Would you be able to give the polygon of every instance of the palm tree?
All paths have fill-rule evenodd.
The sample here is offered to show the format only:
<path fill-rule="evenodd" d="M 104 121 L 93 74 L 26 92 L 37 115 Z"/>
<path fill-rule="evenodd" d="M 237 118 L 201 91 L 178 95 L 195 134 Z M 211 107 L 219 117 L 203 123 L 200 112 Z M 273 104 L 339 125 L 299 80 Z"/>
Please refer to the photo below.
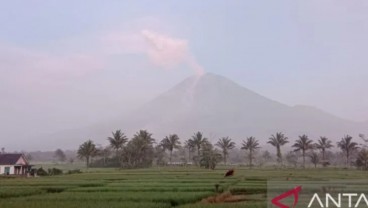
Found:
<path fill-rule="evenodd" d="M 282 146 L 289 142 L 288 139 L 283 133 L 279 132 L 275 134 L 277 135 L 272 135 L 269 139 L 268 143 L 275 147 L 276 147 L 277 155 L 277 159 L 279 163 L 283 163 L 282 162 L 281 145 Z"/>
<path fill-rule="evenodd" d="M 128 167 L 135 167 L 133 168 L 142 167 L 147 167 L 151 166 L 154 158 L 154 150 L 153 143 L 154 145 L 156 139 L 152 138 L 152 134 L 145 130 L 139 130 L 133 137 L 124 148 L 124 152 L 123 156 L 126 163 Z"/>
<path fill-rule="evenodd" d="M 324 164 L 326 157 L 325 159 L 325 154 L 326 150 L 331 148 L 333 147 L 332 143 L 331 139 L 330 141 L 327 137 L 320 137 L 320 138 L 316 144 L 315 143 L 316 148 L 320 150 L 322 154 L 322 160 Z"/>
<path fill-rule="evenodd" d="M 94 156 L 96 156 L 95 155 L 97 151 L 96 146 L 93 142 L 94 141 L 89 140 L 80 145 L 80 146 L 77 153 L 79 158 L 87 160 L 86 161 L 86 167 L 88 168 L 89 166 L 90 158 Z"/>
<path fill-rule="evenodd" d="M 305 154 L 307 150 L 313 149 L 313 141 L 310 139 L 309 139 L 307 135 L 303 135 L 298 137 L 300 138 L 296 141 L 295 141 L 294 145 L 291 146 L 295 148 L 294 151 L 297 152 L 302 151 L 303 163 L 303 168 L 305 168 Z"/>
<path fill-rule="evenodd" d="M 346 135 L 346 136 L 342 138 L 340 142 L 337 142 L 337 146 L 345 153 L 346 159 L 346 167 L 348 167 L 349 161 L 349 159 L 352 153 L 357 149 L 358 149 L 358 143 L 354 142 L 352 142 L 352 137 L 348 135 Z"/>
<path fill-rule="evenodd" d="M 225 166 L 226 165 L 228 153 L 228 151 L 234 148 L 235 148 L 235 143 L 233 142 L 232 141 L 229 137 L 223 137 L 218 140 L 218 142 L 214 145 L 218 147 L 222 150 L 224 162 Z"/>
<path fill-rule="evenodd" d="M 178 149 L 180 146 L 180 144 L 179 137 L 175 134 L 167 136 L 161 141 L 161 145 L 166 151 L 166 149 L 170 151 L 170 155 L 169 158 L 170 164 L 172 161 L 172 153 L 174 149 Z"/>
<path fill-rule="evenodd" d="M 248 137 L 245 142 L 244 139 L 242 145 L 241 149 L 248 150 L 249 150 L 249 164 L 251 168 L 253 166 L 252 162 L 253 158 L 253 152 L 258 149 L 260 148 L 258 140 L 254 137 Z"/>
<path fill-rule="evenodd" d="M 191 157 L 191 152 L 193 152 L 195 147 L 194 143 L 192 139 L 189 139 L 184 142 L 184 147 L 188 149 L 188 160 L 189 162 L 192 158 Z"/>
<path fill-rule="evenodd" d="M 155 142 L 155 140 L 156 139 L 152 138 L 152 134 L 150 133 L 146 130 L 140 130 L 140 131 L 136 133 L 133 137 L 134 140 L 135 138 L 135 141 L 138 147 L 138 152 L 144 151 L 147 147 L 151 147 Z"/>
<path fill-rule="evenodd" d="M 121 159 L 119 152 L 123 149 L 124 145 L 127 141 L 128 140 L 127 138 L 121 130 L 117 130 L 114 132 L 112 132 L 112 137 L 109 137 L 107 138 L 110 143 L 110 147 L 114 149 L 115 150 L 116 158 L 117 158 L 119 163 L 120 163 L 120 157 Z"/>
<path fill-rule="evenodd" d="M 208 139 L 202 136 L 204 135 L 200 132 L 195 133 L 192 137 L 192 141 L 194 145 L 197 149 L 197 153 L 199 157 L 200 156 L 200 152 L 201 146 L 207 142 L 208 142 Z"/>

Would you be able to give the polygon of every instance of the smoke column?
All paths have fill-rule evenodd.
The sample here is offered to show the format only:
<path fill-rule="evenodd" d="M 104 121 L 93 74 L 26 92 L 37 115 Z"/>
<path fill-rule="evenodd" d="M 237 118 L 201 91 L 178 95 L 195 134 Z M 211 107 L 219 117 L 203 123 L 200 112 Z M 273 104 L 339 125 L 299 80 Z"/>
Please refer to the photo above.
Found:
<path fill-rule="evenodd" d="M 204 71 L 202 67 L 197 62 L 194 57 L 191 53 L 188 46 L 188 41 L 183 39 L 174 38 L 154 32 L 148 30 L 144 30 L 141 32 L 148 44 L 147 53 L 148 56 L 151 61 L 158 66 L 162 67 L 165 69 L 173 69 L 181 64 L 185 64 L 194 71 L 197 76 L 203 75 Z"/>

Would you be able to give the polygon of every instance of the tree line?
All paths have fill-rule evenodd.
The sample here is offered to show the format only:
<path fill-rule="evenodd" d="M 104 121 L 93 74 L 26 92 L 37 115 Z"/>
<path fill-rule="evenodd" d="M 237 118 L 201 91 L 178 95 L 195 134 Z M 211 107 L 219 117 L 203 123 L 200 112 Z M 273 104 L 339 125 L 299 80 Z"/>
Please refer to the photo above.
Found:
<path fill-rule="evenodd" d="M 79 158 L 84 160 L 87 166 L 131 168 L 140 168 L 149 167 L 155 165 L 191 164 L 206 168 L 213 169 L 221 162 L 226 165 L 228 162 L 229 154 L 236 148 L 236 144 L 230 137 L 221 137 L 214 145 L 204 136 L 202 132 L 196 132 L 188 139 L 181 143 L 179 136 L 176 134 L 171 134 L 166 136 L 158 142 L 153 138 L 151 133 L 146 130 L 138 130 L 130 140 L 121 130 L 116 130 L 107 138 L 109 145 L 105 147 L 98 147 L 92 140 L 88 140 L 80 145 L 77 153 Z M 339 141 L 334 144 L 328 137 L 321 137 L 315 142 L 306 135 L 301 135 L 291 145 L 292 151 L 288 152 L 284 158 L 282 148 L 291 141 L 282 132 L 278 132 L 269 137 L 267 143 L 276 150 L 275 161 L 274 165 L 279 166 L 285 166 L 284 160 L 296 167 L 299 165 L 305 169 L 307 158 L 316 168 L 319 164 L 325 167 L 330 165 L 331 153 L 330 149 L 336 146 L 340 151 L 335 156 L 343 156 L 345 161 L 345 168 L 353 165 L 364 170 L 368 170 L 368 154 L 367 145 L 361 145 L 353 141 L 353 137 L 346 135 Z M 257 156 L 261 147 L 258 139 L 252 136 L 243 140 L 239 149 L 245 151 L 249 168 L 254 166 L 254 160 L 261 157 L 267 160 L 272 160 L 272 156 L 268 151 L 264 151 L 262 156 Z M 172 162 L 174 152 L 181 155 L 180 162 Z M 358 136 L 368 145 L 368 140 L 362 134 Z M 58 155 L 62 157 L 59 151 Z"/>

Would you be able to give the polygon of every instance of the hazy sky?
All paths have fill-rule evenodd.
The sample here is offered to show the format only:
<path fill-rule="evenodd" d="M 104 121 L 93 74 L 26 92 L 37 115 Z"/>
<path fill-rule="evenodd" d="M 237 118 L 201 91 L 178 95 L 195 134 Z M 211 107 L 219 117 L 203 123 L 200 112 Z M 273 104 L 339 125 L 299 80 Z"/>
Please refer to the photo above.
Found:
<path fill-rule="evenodd" d="M 368 0 L 346 1 L 333 0 L 283 1 L 196 1 L 89 1 L 38 1 L 34 0 L 8 1 L 3 0 L 0 6 L 0 145 L 12 149 L 21 148 L 11 140 L 39 134 L 87 125 L 119 115 L 151 99 L 188 76 L 205 71 L 219 74 L 263 95 L 291 106 L 298 104 L 311 105 L 344 118 L 359 121 L 368 121 L 368 57 Z"/>

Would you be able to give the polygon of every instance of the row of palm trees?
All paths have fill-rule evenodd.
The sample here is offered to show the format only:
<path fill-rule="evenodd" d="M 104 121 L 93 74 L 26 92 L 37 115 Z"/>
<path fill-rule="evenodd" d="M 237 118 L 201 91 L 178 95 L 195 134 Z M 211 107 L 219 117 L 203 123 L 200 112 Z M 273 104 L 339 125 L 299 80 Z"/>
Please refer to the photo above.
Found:
<path fill-rule="evenodd" d="M 316 149 L 320 150 L 322 157 L 322 162 L 326 162 L 326 151 L 331 148 L 334 147 L 331 140 L 326 137 L 320 137 L 316 143 L 312 140 L 305 134 L 299 137 L 292 146 L 294 152 L 301 152 L 303 160 L 303 167 L 305 167 L 305 161 L 306 155 L 308 151 L 312 151 Z M 347 167 L 349 162 L 352 154 L 358 147 L 358 143 L 352 141 L 353 137 L 347 135 L 337 142 L 337 147 L 345 154 L 346 160 Z M 281 151 L 281 147 L 290 142 L 288 139 L 283 133 L 280 132 L 270 137 L 267 143 L 270 144 L 276 148 L 276 153 L 278 163 L 283 163 L 283 159 Z M 252 165 L 252 150 L 255 150 L 259 148 L 258 140 L 250 136 L 245 142 L 243 140 L 243 145 L 242 149 L 245 149 L 250 151 L 249 155 L 250 159 L 250 165 Z M 314 153 L 312 157 L 316 157 L 317 154 Z"/>
<path fill-rule="evenodd" d="M 133 157 L 141 158 L 145 148 L 144 145 L 149 146 L 153 149 L 152 145 L 156 143 L 151 134 L 144 130 L 140 130 L 130 141 L 121 130 L 116 130 L 111 136 L 106 139 L 109 141 L 109 147 L 114 150 L 116 157 L 120 165 L 123 161 L 130 163 Z M 180 139 L 177 134 L 171 134 L 165 137 L 156 145 L 156 149 L 161 149 L 164 151 L 168 151 L 170 164 L 172 161 L 172 157 L 174 151 L 183 147 L 188 150 L 188 162 L 200 156 L 204 147 L 213 146 L 205 136 L 200 132 L 195 132 L 192 137 L 184 142 L 184 146 L 181 145 Z M 320 137 L 317 142 L 313 142 L 307 135 L 302 135 L 292 145 L 293 151 L 300 152 L 303 159 L 303 167 L 305 167 L 305 159 L 308 153 L 316 149 L 321 151 L 322 161 L 326 162 L 326 151 L 333 147 L 332 141 L 325 137 Z M 282 148 L 285 144 L 289 143 L 289 139 L 282 132 L 278 132 L 270 137 L 267 142 L 269 144 L 276 148 L 277 163 L 281 164 L 283 163 Z M 253 161 L 256 151 L 261 148 L 259 142 L 256 138 L 251 136 L 242 141 L 241 145 L 241 149 L 248 152 L 247 158 L 248 156 L 249 165 L 253 167 Z M 214 151 L 221 151 L 224 164 L 226 165 L 230 151 L 236 147 L 236 144 L 228 137 L 222 137 L 213 145 L 221 150 L 214 149 Z M 347 166 L 352 153 L 359 147 L 357 143 L 352 141 L 352 137 L 348 135 L 337 142 L 337 145 L 345 154 Z M 92 155 L 96 149 L 95 145 L 89 140 L 81 145 L 78 152 L 79 155 L 87 160 L 87 165 L 89 162 L 89 158 L 84 155 Z M 142 142 L 146 140 L 141 138 L 149 138 L 149 142 Z M 147 151 L 152 153 L 152 150 Z M 315 153 L 314 157 L 317 157 Z"/>
<path fill-rule="evenodd" d="M 300 152 L 302 156 L 303 162 L 303 167 L 305 167 L 307 153 L 316 149 L 320 151 L 322 156 L 322 162 L 326 162 L 326 152 L 334 146 L 331 140 L 326 137 L 320 137 L 316 143 L 306 135 L 301 135 L 295 142 L 292 146 L 294 152 Z M 283 160 L 282 154 L 281 147 L 288 143 L 289 143 L 289 139 L 282 132 L 278 132 L 270 137 L 267 142 L 269 144 L 276 148 L 276 155 L 278 163 L 282 164 Z M 352 154 L 358 147 L 358 143 L 352 141 L 353 139 L 351 136 L 347 135 L 337 142 L 337 147 L 345 154 L 346 160 L 346 165 L 348 165 L 350 158 Z M 248 155 L 249 165 L 253 166 L 254 155 L 257 150 L 261 148 L 259 141 L 255 137 L 251 136 L 242 141 L 241 149 L 248 151 Z M 215 145 L 221 149 L 223 157 L 224 162 L 226 165 L 229 151 L 235 148 L 236 144 L 228 137 L 224 137 L 219 139 Z M 190 140 L 185 141 L 185 147 L 189 148 L 189 153 L 194 148 L 198 149 L 198 155 L 202 143 L 209 141 L 205 138 L 204 138 L 201 132 L 197 132 Z M 312 160 L 316 161 L 319 159 L 317 154 L 312 154 Z"/>

